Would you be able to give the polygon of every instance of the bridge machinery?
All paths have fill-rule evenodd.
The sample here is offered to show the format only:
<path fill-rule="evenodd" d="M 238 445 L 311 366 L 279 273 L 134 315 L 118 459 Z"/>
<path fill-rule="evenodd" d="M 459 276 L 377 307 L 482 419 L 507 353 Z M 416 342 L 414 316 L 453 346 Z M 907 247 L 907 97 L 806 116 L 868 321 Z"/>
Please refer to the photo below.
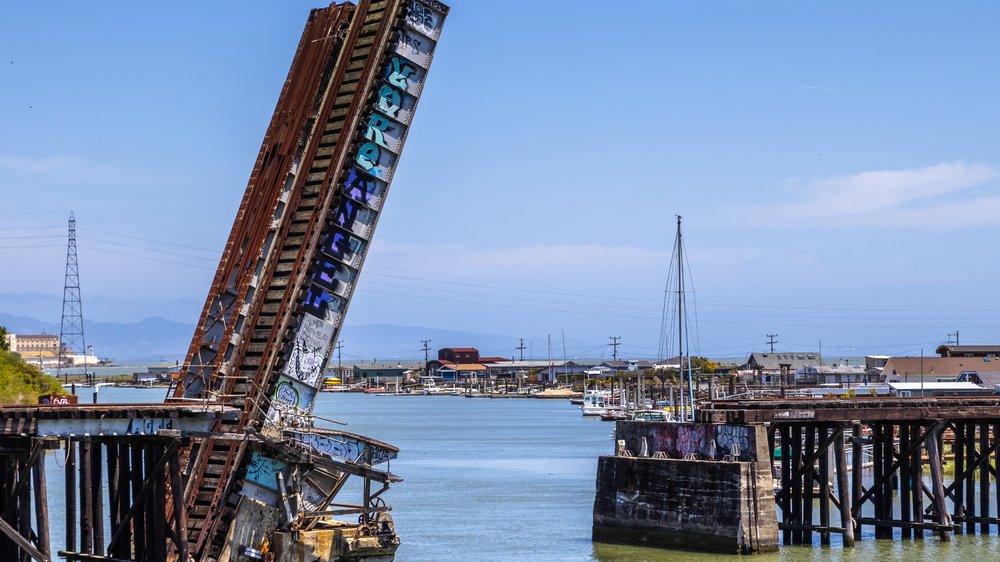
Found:
<path fill-rule="evenodd" d="M 348 553 L 353 557 L 392 556 L 398 541 L 381 494 L 397 479 L 386 467 L 399 451 L 393 446 L 350 433 L 313 428 L 312 408 L 361 270 L 422 90 L 448 8 L 433 0 L 360 0 L 311 11 L 229 236 L 183 368 L 168 393 L 167 402 L 199 401 L 235 408 L 240 414 L 218 420 L 210 432 L 191 436 L 183 450 L 185 486 L 182 505 L 169 505 L 172 522 L 183 517 L 190 558 L 197 560 L 265 559 L 318 554 L 331 560 Z M 350 475 L 361 478 L 361 504 L 333 503 Z M 307 537 L 322 530 L 328 535 L 314 544 Z M 356 522 L 337 522 L 336 516 L 357 516 Z"/>

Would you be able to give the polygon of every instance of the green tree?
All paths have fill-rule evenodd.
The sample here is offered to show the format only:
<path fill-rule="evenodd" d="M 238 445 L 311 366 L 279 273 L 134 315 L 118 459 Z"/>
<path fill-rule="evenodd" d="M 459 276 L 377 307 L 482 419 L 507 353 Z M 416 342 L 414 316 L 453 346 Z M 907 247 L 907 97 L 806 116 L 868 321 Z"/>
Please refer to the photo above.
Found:
<path fill-rule="evenodd" d="M 9 346 L 7 342 L 6 337 L 8 333 L 6 328 L 4 326 L 0 326 L 0 351 L 4 352 L 9 351 Z"/>
<path fill-rule="evenodd" d="M 690 358 L 690 365 L 693 370 L 699 370 L 703 374 L 710 374 L 714 373 L 718 366 L 716 363 L 704 357 L 696 356 Z"/>
<path fill-rule="evenodd" d="M 40 369 L 24 362 L 18 355 L 5 350 L 0 350 L 0 404 L 36 404 L 40 396 L 48 394 L 65 394 L 64 390 L 56 378 L 45 374 Z"/>

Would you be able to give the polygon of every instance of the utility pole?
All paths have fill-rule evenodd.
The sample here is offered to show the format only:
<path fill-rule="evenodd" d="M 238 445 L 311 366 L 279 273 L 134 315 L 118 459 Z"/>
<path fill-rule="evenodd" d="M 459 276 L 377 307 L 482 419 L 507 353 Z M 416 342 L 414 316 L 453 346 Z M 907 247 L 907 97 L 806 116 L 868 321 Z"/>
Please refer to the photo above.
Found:
<path fill-rule="evenodd" d="M 524 338 L 519 338 L 520 342 L 519 346 L 515 348 L 515 349 L 519 350 L 520 354 L 520 361 L 524 361 L 523 352 L 526 348 L 524 344 Z"/>
<path fill-rule="evenodd" d="M 953 333 L 948 333 L 948 339 L 949 345 L 951 342 L 951 337 L 954 336 L 954 345 L 956 346 L 960 345 L 959 342 L 959 331 L 957 330 Z"/>
<path fill-rule="evenodd" d="M 613 360 L 617 362 L 618 355 L 617 351 L 619 346 L 621 345 L 620 341 L 621 337 L 619 336 L 611 336 L 612 343 L 608 345 L 613 347 Z"/>
<path fill-rule="evenodd" d="M 425 364 L 424 366 L 425 376 L 430 376 L 427 370 L 427 366 L 429 361 L 429 348 L 428 344 L 432 341 L 429 339 L 427 340 L 421 340 L 423 345 L 423 349 L 425 356 Z"/>
<path fill-rule="evenodd" d="M 767 334 L 768 342 L 768 344 L 770 348 L 770 353 L 774 353 L 774 346 L 777 342 L 775 338 L 779 335 L 777 334 Z"/>
<path fill-rule="evenodd" d="M 344 381 L 344 378 L 342 368 L 342 348 L 343 340 L 338 340 L 336 347 L 338 360 L 338 366 L 337 375 L 341 380 L 342 385 Z"/>

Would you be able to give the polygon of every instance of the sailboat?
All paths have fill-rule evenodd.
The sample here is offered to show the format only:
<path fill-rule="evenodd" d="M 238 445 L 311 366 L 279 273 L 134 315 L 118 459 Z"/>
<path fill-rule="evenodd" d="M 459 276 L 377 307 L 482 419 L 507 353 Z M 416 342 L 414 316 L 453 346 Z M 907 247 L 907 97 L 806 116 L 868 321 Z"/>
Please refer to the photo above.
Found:
<path fill-rule="evenodd" d="M 690 337 L 688 337 L 686 317 L 687 310 L 684 268 L 685 261 L 682 228 L 682 217 L 677 215 L 677 229 L 672 262 L 664 295 L 663 313 L 661 319 L 660 350 L 661 360 L 666 359 L 668 348 L 668 333 L 672 328 L 667 316 L 670 303 L 674 301 L 676 317 L 678 362 L 679 402 L 668 405 L 673 409 L 675 420 L 694 420 L 694 400 L 693 379 L 689 347 Z M 671 291 L 671 284 L 676 280 L 676 286 Z"/>

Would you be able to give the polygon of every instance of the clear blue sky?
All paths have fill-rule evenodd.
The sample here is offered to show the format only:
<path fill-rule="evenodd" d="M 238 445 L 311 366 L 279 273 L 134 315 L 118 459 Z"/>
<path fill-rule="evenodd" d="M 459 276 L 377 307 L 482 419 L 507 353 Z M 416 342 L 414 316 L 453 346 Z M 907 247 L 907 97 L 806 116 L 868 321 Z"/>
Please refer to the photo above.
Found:
<path fill-rule="evenodd" d="M 455 0 L 404 155 L 347 323 L 392 323 L 534 337 L 560 333 L 601 355 L 610 335 L 622 336 L 625 355 L 655 355 L 676 213 L 682 213 L 697 304 L 697 348 L 702 354 L 734 356 L 763 348 L 767 333 L 778 333 L 779 349 L 823 348 L 828 354 L 920 353 L 960 329 L 963 343 L 1000 343 L 997 242 L 1000 223 L 1000 173 L 997 101 L 1000 97 L 1000 7 L 996 3 L 866 2 L 480 2 Z M 243 2 L 180 3 L 29 3 L 4 5 L 0 20 L 0 310 L 56 320 L 62 288 L 65 219 L 71 209 L 77 212 L 85 316 L 124 322 L 154 315 L 194 324 L 310 7 L 318 2 Z"/>

